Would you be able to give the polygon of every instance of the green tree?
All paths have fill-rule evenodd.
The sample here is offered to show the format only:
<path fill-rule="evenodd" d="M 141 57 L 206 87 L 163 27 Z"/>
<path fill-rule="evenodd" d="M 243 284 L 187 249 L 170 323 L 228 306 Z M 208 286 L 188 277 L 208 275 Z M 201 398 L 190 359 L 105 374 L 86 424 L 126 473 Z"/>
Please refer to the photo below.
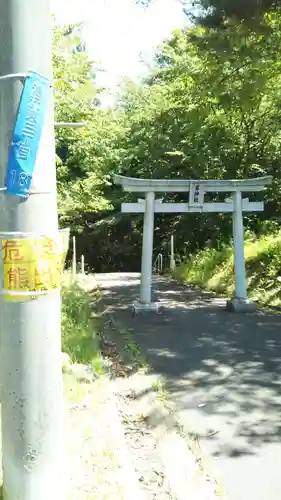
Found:
<path fill-rule="evenodd" d="M 235 18 L 238 20 L 243 20 L 250 22 L 254 19 L 262 19 L 265 13 L 276 9 L 281 6 L 281 0 L 200 0 L 193 0 L 191 6 L 199 8 L 199 15 L 195 13 L 195 18 L 197 18 L 197 22 L 207 25 L 210 27 L 218 27 L 224 24 L 224 20 L 227 18 Z"/>
<path fill-rule="evenodd" d="M 120 215 L 121 201 L 132 200 L 132 195 L 124 193 L 112 183 L 112 174 L 118 172 L 129 176 L 163 178 L 237 178 L 273 174 L 275 183 L 265 191 L 266 207 L 264 215 L 246 217 L 246 224 L 253 231 L 263 231 L 263 219 L 280 220 L 281 197 L 280 192 L 281 123 L 280 78 L 281 17 L 277 10 L 264 15 L 262 28 L 231 19 L 225 20 L 223 31 L 199 25 L 174 32 L 170 39 L 163 42 L 155 54 L 154 68 L 143 82 L 138 84 L 125 80 L 120 90 L 119 100 L 113 109 L 104 109 L 99 106 L 100 91 L 97 87 L 93 75 L 93 63 L 88 60 L 85 53 L 77 50 L 82 40 L 73 39 L 73 32 L 65 39 L 60 32 L 54 50 L 56 78 L 57 119 L 65 121 L 87 121 L 90 127 L 74 130 L 62 129 L 57 141 L 58 163 L 58 183 L 61 221 L 83 231 L 79 239 L 82 251 L 97 270 L 138 270 L 140 261 L 142 217 Z M 156 216 L 155 233 L 155 251 L 167 254 L 170 233 L 176 233 L 177 250 L 182 253 L 204 246 L 209 239 L 216 245 L 230 238 L 231 232 L 231 217 L 222 214 L 160 215 Z M 165 195 L 165 200 L 187 201 L 188 194 Z"/>
<path fill-rule="evenodd" d="M 53 54 L 54 76 L 55 83 L 54 87 L 56 118 L 56 122 L 86 122 L 86 127 L 75 129 L 58 127 L 56 131 L 57 167 L 57 173 L 59 204 L 59 212 L 61 223 L 67 224 L 76 217 L 87 212 L 110 209 L 110 205 L 103 195 L 103 189 L 107 186 L 108 176 L 107 164 L 112 153 L 111 143 L 114 132 L 114 124 L 108 112 L 100 108 L 99 96 L 102 89 L 97 88 L 95 81 L 94 64 L 88 57 L 85 51 L 83 42 L 77 34 L 79 27 L 71 25 L 61 28 L 55 25 L 53 33 Z"/>
<path fill-rule="evenodd" d="M 125 174 L 134 176 L 202 178 L 237 178 L 271 174 L 275 176 L 274 186 L 266 191 L 267 207 L 266 216 L 276 217 L 280 204 L 280 176 L 278 172 L 278 159 L 280 155 L 280 53 L 280 18 L 278 14 L 272 14 L 265 19 L 267 29 L 263 35 L 242 24 L 229 23 L 228 27 L 222 32 L 200 27 L 176 31 L 171 39 L 163 43 L 155 57 L 155 70 L 141 86 L 125 85 L 123 94 L 119 104 L 125 117 L 128 131 L 124 136 L 122 145 L 123 157 L 118 169 Z M 157 217 L 156 243 L 161 249 L 166 245 L 168 233 L 176 230 L 182 250 L 189 246 L 203 245 L 207 239 L 219 240 L 229 237 L 231 229 L 229 216 L 177 216 L 172 219 L 167 215 Z M 258 231 L 257 218 L 250 216 L 249 225 Z M 190 230 L 187 237 L 186 230 L 187 219 Z M 178 194 L 171 199 L 179 200 Z"/>

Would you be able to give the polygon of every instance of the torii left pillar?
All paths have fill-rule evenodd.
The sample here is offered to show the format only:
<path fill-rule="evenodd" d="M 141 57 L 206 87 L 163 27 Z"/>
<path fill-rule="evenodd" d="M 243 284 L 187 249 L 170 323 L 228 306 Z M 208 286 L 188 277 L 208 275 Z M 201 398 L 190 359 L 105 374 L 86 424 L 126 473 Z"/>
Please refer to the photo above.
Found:
<path fill-rule="evenodd" d="M 154 230 L 154 218 L 155 194 L 153 190 L 146 193 L 145 200 L 145 206 L 143 227 L 142 250 L 141 272 L 140 291 L 140 299 L 133 304 L 133 309 L 136 313 L 142 311 L 157 311 L 159 307 L 158 303 L 152 301 L 151 293 L 152 287 L 153 240 Z"/>

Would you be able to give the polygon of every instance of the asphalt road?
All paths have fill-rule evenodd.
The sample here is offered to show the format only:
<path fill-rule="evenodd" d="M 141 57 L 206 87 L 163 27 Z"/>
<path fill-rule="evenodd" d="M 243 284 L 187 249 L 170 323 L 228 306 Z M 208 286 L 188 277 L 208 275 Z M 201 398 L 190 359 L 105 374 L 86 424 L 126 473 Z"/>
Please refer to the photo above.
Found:
<path fill-rule="evenodd" d="M 140 344 L 153 370 L 163 376 L 172 397 L 182 410 L 183 416 L 198 436 L 202 450 L 210 459 L 211 466 L 220 483 L 224 486 L 231 500 L 280 500 L 281 492 L 281 314 L 260 311 L 250 314 L 237 314 L 224 311 L 225 301 L 162 278 L 156 278 L 154 285 L 154 298 L 161 301 L 165 311 L 160 314 L 151 313 L 133 318 L 131 312 L 131 303 L 139 294 L 139 274 L 122 274 L 104 274 L 95 276 L 103 291 L 113 314 L 126 325 L 134 329 L 135 341 Z"/>

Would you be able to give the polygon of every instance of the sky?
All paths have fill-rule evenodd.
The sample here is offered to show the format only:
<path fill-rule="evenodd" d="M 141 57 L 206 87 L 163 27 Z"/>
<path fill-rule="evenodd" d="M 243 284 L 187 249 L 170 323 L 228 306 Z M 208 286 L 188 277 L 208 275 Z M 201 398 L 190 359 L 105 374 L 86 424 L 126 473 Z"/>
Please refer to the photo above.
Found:
<path fill-rule="evenodd" d="M 179 0 L 153 0 L 149 8 L 145 9 L 134 0 L 51 0 L 52 11 L 60 24 L 84 22 L 83 38 L 86 44 L 89 57 L 99 63 L 105 72 L 99 75 L 97 83 L 114 91 L 123 76 L 135 79 L 146 71 L 147 66 L 141 63 L 140 53 L 146 61 L 150 61 L 154 51 L 160 42 L 169 36 L 174 28 L 181 27 L 187 22 L 182 10 L 182 6 Z"/>

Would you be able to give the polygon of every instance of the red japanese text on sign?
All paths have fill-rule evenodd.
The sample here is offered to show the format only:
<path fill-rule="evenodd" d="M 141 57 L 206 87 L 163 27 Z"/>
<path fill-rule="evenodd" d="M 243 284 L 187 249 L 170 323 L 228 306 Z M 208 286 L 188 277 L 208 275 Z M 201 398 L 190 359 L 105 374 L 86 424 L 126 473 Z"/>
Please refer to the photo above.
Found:
<path fill-rule="evenodd" d="M 22 246 L 21 242 L 12 240 L 6 240 L 3 246 L 3 258 L 4 262 L 7 261 L 13 262 L 17 261 L 19 262 L 24 260 L 24 255 L 22 255 L 21 250 L 22 250 Z"/>
<path fill-rule="evenodd" d="M 8 289 L 24 289 L 28 288 L 29 284 L 29 279 L 28 270 L 24 268 L 14 267 L 10 267 L 7 272 L 8 276 Z"/>

